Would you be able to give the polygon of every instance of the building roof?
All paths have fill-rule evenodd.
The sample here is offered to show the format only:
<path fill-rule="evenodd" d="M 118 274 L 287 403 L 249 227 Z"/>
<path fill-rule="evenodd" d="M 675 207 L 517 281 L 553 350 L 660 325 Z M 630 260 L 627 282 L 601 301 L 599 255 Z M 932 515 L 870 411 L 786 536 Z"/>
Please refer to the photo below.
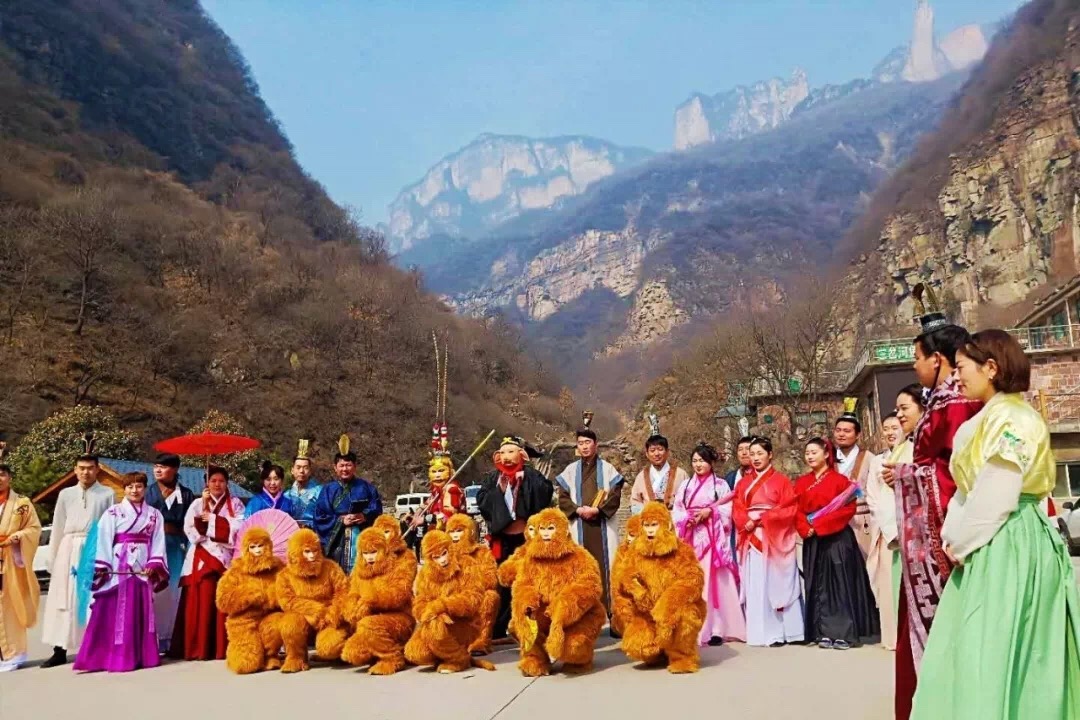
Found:
<path fill-rule="evenodd" d="M 1080 273 L 1067 282 L 1056 287 L 1043 297 L 1035 300 L 1032 308 L 1022 317 L 1013 324 L 1018 327 L 1024 327 L 1037 320 L 1043 315 L 1054 308 L 1057 303 L 1080 289 Z"/>
<path fill-rule="evenodd" d="M 107 479 L 119 480 L 122 475 L 131 472 L 145 472 L 150 479 L 153 475 L 153 463 L 105 458 L 99 458 L 99 464 L 106 478 L 98 477 L 103 482 Z M 204 485 L 205 468 L 181 466 L 178 472 L 178 481 L 197 495 L 201 495 Z M 38 503 L 54 495 L 64 488 L 75 484 L 76 480 L 73 469 L 39 492 L 32 498 L 33 502 Z M 252 493 L 230 480 L 229 489 L 231 494 L 245 502 L 252 497 Z"/>

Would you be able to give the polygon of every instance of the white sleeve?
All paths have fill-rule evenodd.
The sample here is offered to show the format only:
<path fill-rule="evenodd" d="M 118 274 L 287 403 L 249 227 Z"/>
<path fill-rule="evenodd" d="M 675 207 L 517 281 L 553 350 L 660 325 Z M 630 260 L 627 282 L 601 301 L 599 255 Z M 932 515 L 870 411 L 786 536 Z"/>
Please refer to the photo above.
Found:
<path fill-rule="evenodd" d="M 896 508 L 895 497 L 882 478 L 883 463 L 878 462 L 868 479 L 866 491 L 866 499 L 873 521 L 880 531 L 888 547 L 896 540 L 898 533 L 896 518 Z"/>
<path fill-rule="evenodd" d="M 195 527 L 195 519 L 202 513 L 202 502 L 201 497 L 196 499 L 189 507 L 185 515 L 184 524 L 184 530 L 185 534 L 191 543 L 199 544 L 205 541 L 206 537 L 200 534 Z"/>
<path fill-rule="evenodd" d="M 961 504 L 956 495 L 950 503 L 946 519 L 941 532 L 943 543 L 956 558 L 961 560 L 990 542 L 1011 514 L 1018 508 L 1023 480 L 1023 476 L 1019 467 L 998 457 L 993 457 L 978 473 L 972 491 Z"/>

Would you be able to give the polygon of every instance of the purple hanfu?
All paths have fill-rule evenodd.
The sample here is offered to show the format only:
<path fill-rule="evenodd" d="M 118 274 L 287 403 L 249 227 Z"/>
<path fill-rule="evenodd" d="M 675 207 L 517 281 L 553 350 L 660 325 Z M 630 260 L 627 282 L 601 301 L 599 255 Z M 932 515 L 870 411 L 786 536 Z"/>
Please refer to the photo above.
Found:
<path fill-rule="evenodd" d="M 74 664 L 75 671 L 95 671 L 122 672 L 159 666 L 160 662 L 152 594 L 167 585 L 169 575 L 165 558 L 164 520 L 159 511 L 145 503 L 135 504 L 125 499 L 107 510 L 99 522 L 94 573 L 94 596 L 85 637 Z"/>

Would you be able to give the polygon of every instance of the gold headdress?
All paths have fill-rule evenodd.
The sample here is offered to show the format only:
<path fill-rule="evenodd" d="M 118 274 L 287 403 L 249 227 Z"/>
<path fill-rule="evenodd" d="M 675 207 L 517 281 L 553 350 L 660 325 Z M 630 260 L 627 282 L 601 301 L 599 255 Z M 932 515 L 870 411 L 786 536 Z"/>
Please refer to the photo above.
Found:
<path fill-rule="evenodd" d="M 356 461 L 356 457 L 355 452 L 352 451 L 350 439 L 347 434 L 342 434 L 339 439 L 337 449 L 339 450 L 335 456 L 335 462 L 343 459 L 355 463 Z"/>
<path fill-rule="evenodd" d="M 448 386 L 448 346 L 445 340 L 440 350 L 437 334 L 433 331 L 432 335 L 435 354 L 436 376 L 436 396 L 435 413 L 430 444 L 429 477 L 431 470 L 438 466 L 447 467 L 453 474 L 453 465 L 449 449 L 448 425 L 446 421 Z"/>
<path fill-rule="evenodd" d="M 854 424 L 858 432 L 861 432 L 861 422 L 857 416 L 858 397 L 844 397 L 843 402 L 844 412 L 838 417 L 836 422 L 846 421 Z"/>
<path fill-rule="evenodd" d="M 912 293 L 919 322 L 924 333 L 933 331 L 951 325 L 943 312 L 932 288 L 927 283 L 921 282 L 914 286 Z"/>
<path fill-rule="evenodd" d="M 310 460 L 310 439 L 300 439 L 298 442 L 298 446 L 295 460 Z M 346 440 L 346 445 L 348 441 L 347 436 L 343 436 Z"/>

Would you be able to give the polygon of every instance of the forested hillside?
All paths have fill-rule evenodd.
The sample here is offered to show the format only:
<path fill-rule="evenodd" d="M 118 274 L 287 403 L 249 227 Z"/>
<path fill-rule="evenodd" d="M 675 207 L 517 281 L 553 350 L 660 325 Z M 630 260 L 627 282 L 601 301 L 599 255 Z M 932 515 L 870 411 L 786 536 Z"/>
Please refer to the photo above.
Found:
<path fill-rule="evenodd" d="M 501 324 L 461 320 L 421 289 L 415 277 L 388 266 L 382 237 L 338 205 L 300 168 L 237 49 L 194 0 L 0 0 L 0 368 L 0 430 L 15 442 L 28 426 L 58 408 L 80 403 L 102 405 L 140 433 L 144 444 L 184 430 L 213 406 L 239 416 L 273 453 L 288 456 L 298 436 L 314 436 L 325 460 L 339 433 L 350 432 L 362 458 L 361 467 L 391 489 L 405 483 L 424 459 L 425 437 L 436 394 L 431 331 L 450 339 L 450 417 L 457 452 L 488 431 L 554 434 L 562 420 L 557 383 L 522 355 L 517 336 Z"/>

